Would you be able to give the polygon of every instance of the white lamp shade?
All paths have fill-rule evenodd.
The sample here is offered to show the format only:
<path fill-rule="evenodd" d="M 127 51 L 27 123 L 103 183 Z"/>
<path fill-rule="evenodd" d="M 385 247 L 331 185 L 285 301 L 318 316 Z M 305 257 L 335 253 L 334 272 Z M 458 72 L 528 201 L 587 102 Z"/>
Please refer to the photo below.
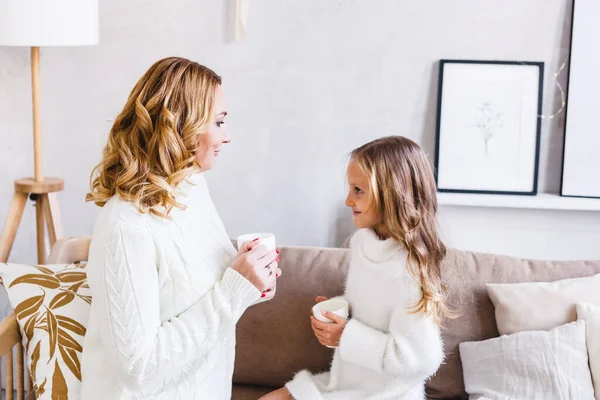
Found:
<path fill-rule="evenodd" d="M 23 46 L 32 47 L 96 45 L 99 39 L 98 0 L 0 0 L 0 45 L 9 46 Z"/>

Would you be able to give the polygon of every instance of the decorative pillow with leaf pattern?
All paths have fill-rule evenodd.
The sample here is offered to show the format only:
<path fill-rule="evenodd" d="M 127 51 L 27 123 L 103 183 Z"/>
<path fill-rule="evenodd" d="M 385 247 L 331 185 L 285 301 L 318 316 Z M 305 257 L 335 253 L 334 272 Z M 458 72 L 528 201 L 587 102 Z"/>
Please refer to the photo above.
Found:
<path fill-rule="evenodd" d="M 8 295 L 20 328 L 27 357 L 27 364 L 31 372 L 33 384 L 37 399 L 79 399 L 81 384 L 81 359 L 82 347 L 90 311 L 91 297 L 84 265 L 77 264 L 36 266 L 0 263 L 0 277 Z"/>

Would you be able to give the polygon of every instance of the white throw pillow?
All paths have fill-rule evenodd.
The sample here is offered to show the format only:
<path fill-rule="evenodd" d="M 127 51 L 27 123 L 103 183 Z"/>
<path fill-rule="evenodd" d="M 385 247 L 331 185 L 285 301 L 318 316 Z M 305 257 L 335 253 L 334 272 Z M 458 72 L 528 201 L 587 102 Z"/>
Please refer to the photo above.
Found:
<path fill-rule="evenodd" d="M 581 303 L 577 305 L 577 311 L 578 319 L 585 321 L 586 327 L 587 349 L 588 349 L 589 361 L 594 387 L 595 395 L 596 400 L 600 400 L 600 307 L 596 307 L 588 304 Z"/>
<path fill-rule="evenodd" d="M 534 330 L 548 330 L 573 321 L 577 320 L 576 304 L 582 302 L 600 307 L 600 274 L 589 277 L 567 279 L 553 282 L 527 282 L 511 284 L 486 284 L 487 291 L 495 307 L 496 324 L 501 335 Z"/>
<path fill-rule="evenodd" d="M 591 400 L 595 397 L 588 362 L 588 357 L 585 339 L 585 321 L 576 321 L 548 331 L 539 331 L 523 332 L 478 342 L 466 342 L 459 345 L 463 368 L 465 387 L 471 399 L 552 400 L 574 399 L 581 400 Z"/>

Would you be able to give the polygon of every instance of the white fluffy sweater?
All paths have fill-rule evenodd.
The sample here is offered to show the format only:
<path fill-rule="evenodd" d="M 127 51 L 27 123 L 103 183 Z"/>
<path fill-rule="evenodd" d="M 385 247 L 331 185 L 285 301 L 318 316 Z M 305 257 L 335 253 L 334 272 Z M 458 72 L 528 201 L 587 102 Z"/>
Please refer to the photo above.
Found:
<path fill-rule="evenodd" d="M 299 372 L 286 386 L 296 400 L 392 400 L 421 400 L 425 398 L 424 385 L 426 379 L 435 373 L 443 360 L 444 354 L 439 329 L 432 319 L 421 314 L 411 314 L 407 310 L 418 302 L 422 295 L 421 289 L 408 272 L 406 267 L 407 251 L 394 239 L 380 240 L 373 230 L 364 229 L 357 232 L 351 241 L 352 257 L 343 298 L 349 302 L 352 318 L 343 332 L 340 345 L 335 352 L 330 372 L 312 376 L 308 371 Z"/>
<path fill-rule="evenodd" d="M 132 204 L 114 196 L 103 208 L 94 231 L 87 270 L 93 298 L 82 360 L 82 400 L 147 399 L 200 399 L 221 400 L 230 399 L 235 347 L 235 324 L 247 307 L 260 298 L 260 292 L 248 281 L 230 267 L 235 251 L 211 200 L 203 174 L 197 173 L 178 186 L 177 200 L 187 206 L 187 210 L 172 209 L 170 220 L 139 213 Z"/>

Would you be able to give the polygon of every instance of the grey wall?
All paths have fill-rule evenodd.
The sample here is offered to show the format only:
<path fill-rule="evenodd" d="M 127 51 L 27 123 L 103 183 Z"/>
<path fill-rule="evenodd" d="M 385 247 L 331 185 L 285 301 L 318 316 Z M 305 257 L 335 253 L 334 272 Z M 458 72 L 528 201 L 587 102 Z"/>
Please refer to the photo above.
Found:
<path fill-rule="evenodd" d="M 545 61 L 546 65 L 544 112 L 549 113 L 559 105 L 551 75 L 568 56 L 570 13 L 570 0 L 419 1 L 315 0 L 251 0 L 247 39 L 234 43 L 230 42 L 231 4 L 217 0 L 136 1 L 101 0 L 101 44 L 96 47 L 42 49 L 43 118 L 46 175 L 64 177 L 67 189 L 60 194 L 65 230 L 68 235 L 90 234 L 98 210 L 84 201 L 90 171 L 98 161 L 110 126 L 136 80 L 156 59 L 171 55 L 184 56 L 206 64 L 222 74 L 228 99 L 233 142 L 222 151 L 217 167 L 209 176 L 213 198 L 232 237 L 249 231 L 264 230 L 276 232 L 279 243 L 332 246 L 341 244 L 352 230 L 351 217 L 344 207 L 344 172 L 348 152 L 362 143 L 383 135 L 401 134 L 420 142 L 429 154 L 434 152 L 437 85 L 437 59 L 448 58 Z M 441 220 L 447 242 L 456 247 L 542 258 L 600 258 L 600 247 L 590 244 L 600 238 L 600 218 L 597 213 L 532 211 L 442 207 Z M 29 51 L 23 48 L 0 48 L 0 219 L 4 220 L 12 192 L 13 179 L 32 174 L 32 160 Z M 540 186 L 543 191 L 559 192 L 564 116 L 542 124 Z M 34 208 L 28 207 L 13 252 L 12 261 L 33 262 L 35 258 Z"/>

